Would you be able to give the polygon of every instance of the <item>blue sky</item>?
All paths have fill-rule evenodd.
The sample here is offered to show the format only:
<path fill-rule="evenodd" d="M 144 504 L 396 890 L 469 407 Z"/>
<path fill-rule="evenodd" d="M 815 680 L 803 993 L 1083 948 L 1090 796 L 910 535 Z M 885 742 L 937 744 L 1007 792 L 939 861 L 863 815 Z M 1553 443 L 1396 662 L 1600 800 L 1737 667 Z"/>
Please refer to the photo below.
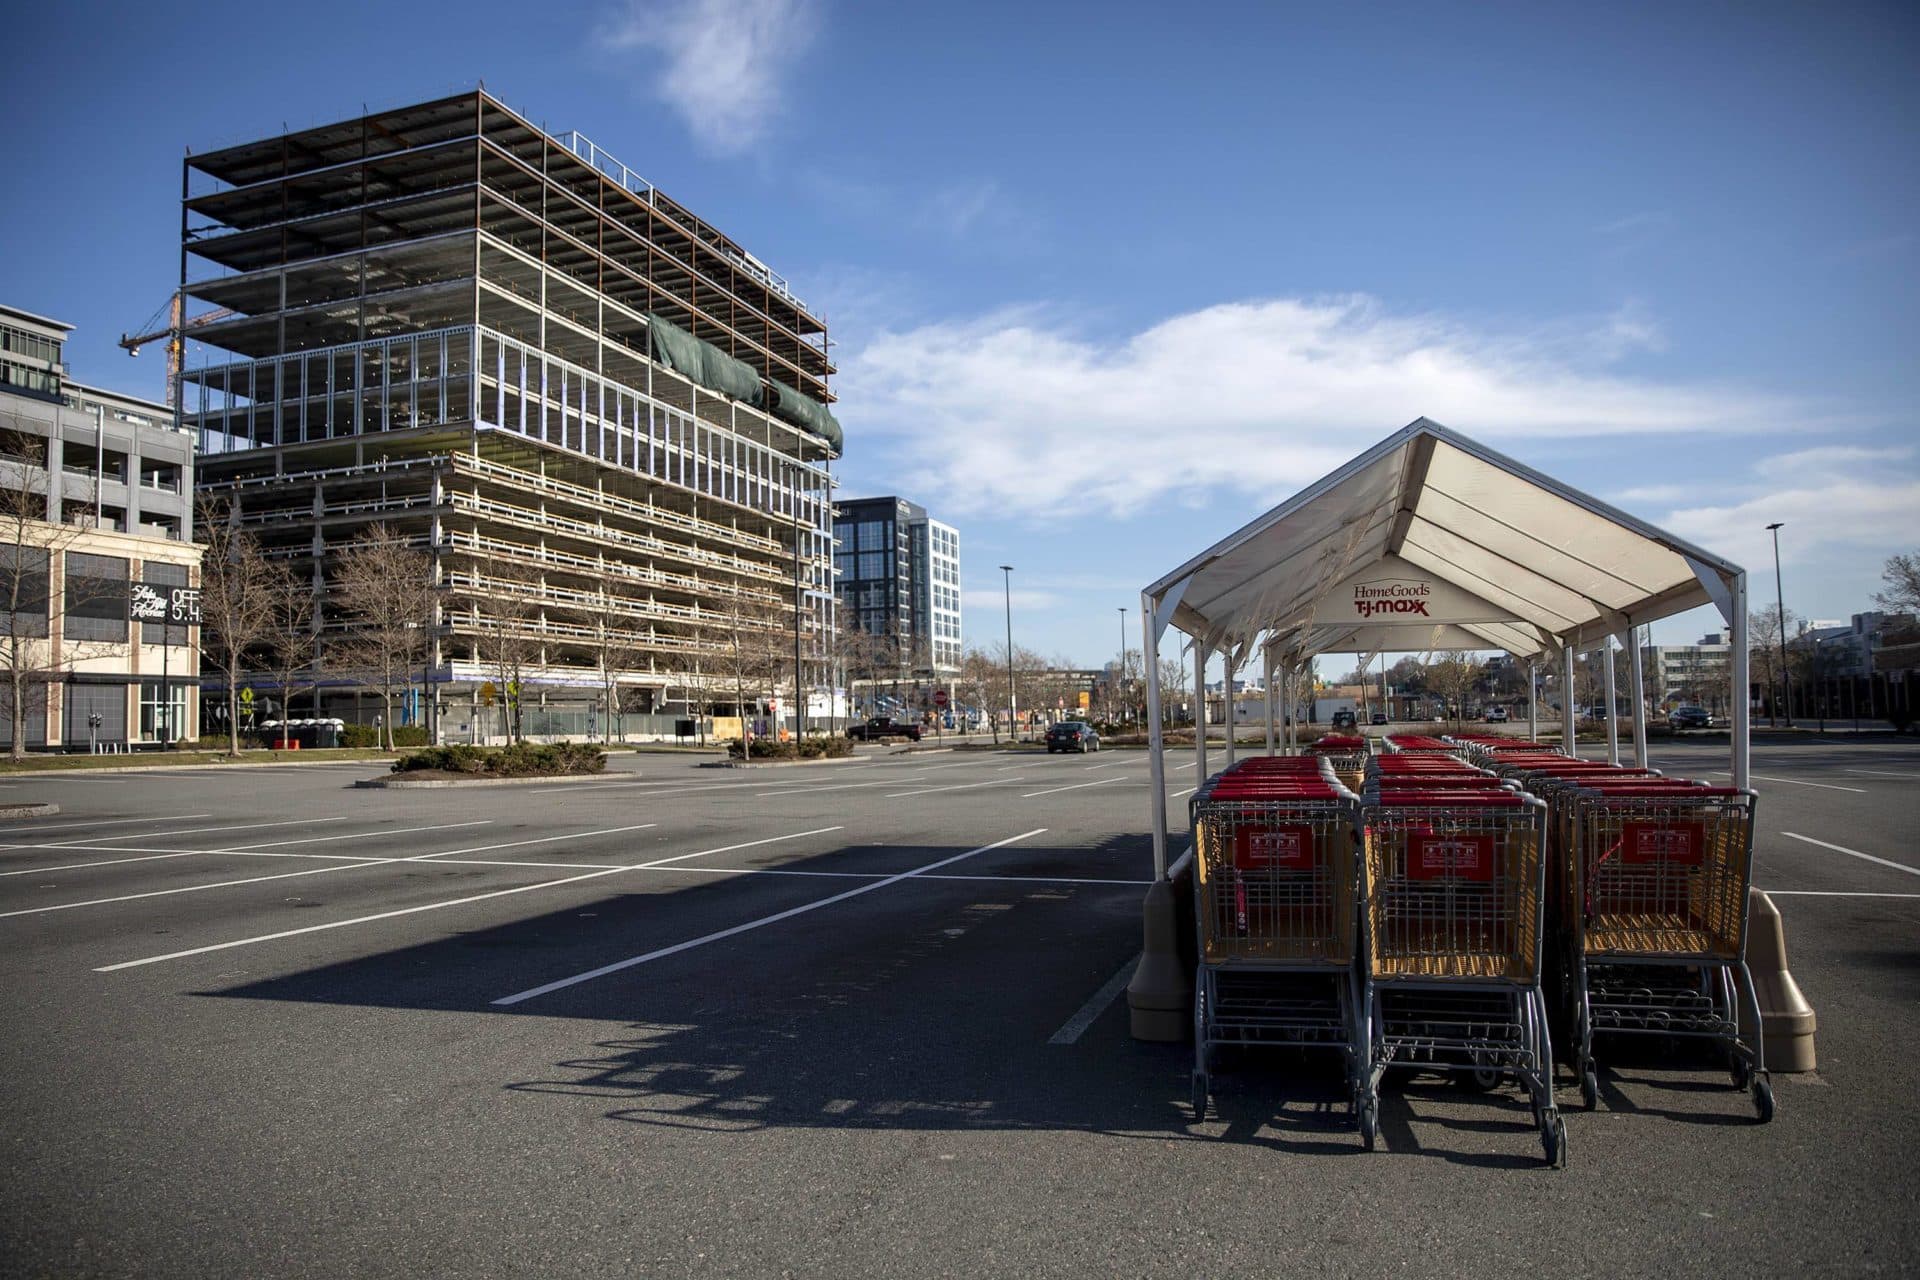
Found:
<path fill-rule="evenodd" d="M 0 212 L 0 299 L 77 324 L 69 358 L 77 378 L 157 396 L 159 361 L 130 362 L 112 344 L 162 304 L 176 276 L 180 155 L 445 92 L 477 82 L 553 130 L 578 129 L 751 248 L 829 317 L 847 440 L 843 495 L 902 492 L 962 529 L 969 641 L 1000 634 L 1000 563 L 1013 563 L 1015 640 L 1077 663 L 1099 663 L 1117 648 L 1117 607 L 1136 609 L 1140 586 L 1422 413 L 1747 564 L 1758 580 L 1771 564 L 1765 524 L 1780 519 L 1787 607 L 1823 619 L 1868 608 L 1886 555 L 1920 548 L 1920 427 L 1914 407 L 1920 333 L 1920 11 L 1909 5 L 1427 5 L 904 4 L 779 0 L 459 6 L 37 5 L 26 12 L 4 84 L 10 188 Z M 1718 619 L 1694 614 L 1656 629 L 1657 639 L 1690 640 Z"/>

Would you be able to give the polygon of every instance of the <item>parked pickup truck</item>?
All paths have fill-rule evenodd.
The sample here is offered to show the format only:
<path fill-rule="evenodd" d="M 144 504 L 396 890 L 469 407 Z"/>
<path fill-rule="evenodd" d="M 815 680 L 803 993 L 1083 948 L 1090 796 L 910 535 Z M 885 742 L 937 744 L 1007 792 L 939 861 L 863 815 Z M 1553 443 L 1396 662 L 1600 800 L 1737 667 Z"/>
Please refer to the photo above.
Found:
<path fill-rule="evenodd" d="M 921 727 L 915 723 L 897 721 L 884 717 L 878 717 L 850 727 L 846 730 L 848 738 L 859 741 L 881 741 L 891 738 L 904 738 L 919 742 L 922 736 Z"/>

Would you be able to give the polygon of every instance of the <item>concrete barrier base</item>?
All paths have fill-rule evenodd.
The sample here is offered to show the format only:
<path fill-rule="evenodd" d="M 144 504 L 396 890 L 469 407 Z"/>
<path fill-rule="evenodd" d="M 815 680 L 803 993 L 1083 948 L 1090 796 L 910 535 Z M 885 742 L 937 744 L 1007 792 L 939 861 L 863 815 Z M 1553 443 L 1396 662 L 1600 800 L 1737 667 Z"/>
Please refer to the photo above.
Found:
<path fill-rule="evenodd" d="M 1816 1014 L 1788 971 L 1783 922 L 1778 911 L 1766 894 L 1756 889 L 1750 893 L 1747 957 L 1761 1014 L 1764 1060 L 1768 1071 L 1792 1074 L 1816 1070 L 1815 1034 Z M 1751 1036 L 1752 1028 L 1743 1025 L 1742 1033 Z"/>
<path fill-rule="evenodd" d="M 1185 1039 L 1190 1030 L 1192 993 L 1190 980 L 1179 951 L 1178 898 L 1171 883 L 1160 879 L 1149 888 L 1143 903 L 1143 954 L 1127 989 L 1132 1037 L 1142 1041 L 1175 1042 Z"/>

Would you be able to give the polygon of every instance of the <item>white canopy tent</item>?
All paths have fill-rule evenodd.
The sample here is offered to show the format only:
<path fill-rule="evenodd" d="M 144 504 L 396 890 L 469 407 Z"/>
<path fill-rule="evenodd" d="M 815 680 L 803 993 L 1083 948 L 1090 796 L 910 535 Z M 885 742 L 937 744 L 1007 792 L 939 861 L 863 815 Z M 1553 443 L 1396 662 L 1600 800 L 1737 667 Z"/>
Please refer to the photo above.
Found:
<path fill-rule="evenodd" d="M 1273 749 L 1273 672 L 1288 686 L 1306 661 L 1323 652 L 1503 650 L 1529 662 L 1562 659 L 1562 718 L 1567 749 L 1574 750 L 1570 692 L 1575 654 L 1604 649 L 1608 707 L 1613 707 L 1612 644 L 1618 636 L 1628 651 L 1635 706 L 1642 708 L 1638 626 L 1706 604 L 1715 604 L 1731 628 L 1734 786 L 1748 785 L 1747 574 L 1729 562 L 1422 417 L 1149 586 L 1141 595 L 1149 710 L 1156 876 L 1166 875 L 1166 801 L 1159 668 L 1160 641 L 1169 625 L 1192 639 L 1196 688 L 1203 689 L 1207 656 L 1224 651 L 1230 674 L 1257 653 L 1268 673 L 1268 750 Z M 1206 778 L 1205 699 L 1200 697 L 1196 728 L 1196 777 Z M 1644 712 L 1634 715 L 1636 763 L 1645 763 Z M 1609 754 L 1618 755 L 1609 711 Z M 1225 756 L 1234 758 L 1230 723 Z"/>

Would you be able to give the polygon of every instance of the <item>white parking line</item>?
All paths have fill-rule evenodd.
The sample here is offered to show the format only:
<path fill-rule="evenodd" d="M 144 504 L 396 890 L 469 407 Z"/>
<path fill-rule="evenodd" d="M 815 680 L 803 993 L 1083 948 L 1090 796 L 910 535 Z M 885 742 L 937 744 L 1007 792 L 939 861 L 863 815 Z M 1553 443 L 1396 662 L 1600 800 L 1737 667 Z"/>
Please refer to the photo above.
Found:
<path fill-rule="evenodd" d="M 1757 781 L 1764 781 L 1862 794 L 1870 794 L 1866 789 L 1840 786 L 1833 784 L 1825 784 L 1765 775 L 1750 775 L 1750 778 Z M 1714 776 L 1732 777 L 1728 771 L 1712 771 Z"/>
<path fill-rule="evenodd" d="M 923 788 L 896 793 L 888 793 L 882 798 L 901 798 L 948 791 L 1007 784 L 1024 781 L 1023 776 L 1010 779 L 994 779 L 971 783 L 946 785 Z"/>
<path fill-rule="evenodd" d="M 1084 783 L 1046 789 L 1030 793 L 1023 793 L 1020 798 L 1031 798 L 1124 781 L 1129 780 L 1121 777 L 1110 777 L 1110 778 Z"/>
<path fill-rule="evenodd" d="M 1852 898 L 1912 899 L 1920 899 L 1920 893 L 1863 892 L 1853 891 L 1812 891 L 1764 890 L 1769 897 L 1800 896 Z"/>
<path fill-rule="evenodd" d="M 252 845 L 203 850 L 161 850 L 130 847 L 125 851 L 145 855 L 75 864 L 18 869 L 0 873 L 0 878 L 203 855 L 208 854 L 240 854 L 248 851 L 376 836 L 404 834 L 491 824 L 491 820 L 471 821 L 401 829 L 380 828 L 372 831 L 294 840 L 264 842 Z M 4 844 L 0 848 L 39 850 L 69 849 L 115 851 L 115 847 L 67 843 L 56 844 Z M 341 855 L 345 860 L 358 861 L 365 856 Z"/>
<path fill-rule="evenodd" d="M 1848 773 L 1907 780 L 1920 779 L 1920 773 L 1904 773 L 1852 768 L 1843 770 Z"/>
<path fill-rule="evenodd" d="M 95 972 L 110 972 L 349 926 L 573 883 L 625 870 L 625 866 L 615 866 L 582 875 L 474 895 L 458 899 L 428 904 L 244 939 L 240 939 L 96 968 Z M 424 861 L 480 849 L 447 851 L 442 854 L 400 859 L 384 859 L 351 865 L 365 866 Z M 649 823 L 553 838 L 578 838 L 646 829 L 657 825 Z M 485 849 L 511 847 L 522 844 L 549 843 L 548 838 L 481 847 Z"/>
<path fill-rule="evenodd" d="M 658 868 L 699 857 L 728 852 L 843 830 L 841 826 L 832 826 L 693 852 L 638 864 L 631 864 L 627 869 L 642 870 Z"/>
<path fill-rule="evenodd" d="M 1196 762 L 1191 761 L 1175 766 L 1175 771 L 1191 769 L 1196 767 Z"/>
<path fill-rule="evenodd" d="M 313 818 L 209 827 L 138 833 L 125 836 L 88 836 L 69 842 L 56 842 L 52 847 L 72 844 L 103 843 L 125 840 L 168 838 L 177 835 L 274 828 L 292 825 L 301 826 L 346 821 L 350 819 L 351 815 L 344 815 L 336 817 Z"/>
<path fill-rule="evenodd" d="M 412 859 L 386 858 L 365 858 L 336 865 L 274 875 L 210 883 L 11 911 L 0 912 L 0 919 L 58 911 L 88 906 L 101 905 L 243 885 L 284 878 L 316 874 Z M 355 833 L 349 836 L 324 837 L 280 843 L 301 844 L 353 838 L 370 834 L 401 834 L 489 824 L 485 821 L 450 824 L 372 833 Z M 249 846 L 231 850 L 190 851 L 117 861 L 135 862 L 167 857 L 193 856 L 203 853 L 244 853 Z M 113 864 L 113 862 L 81 864 L 66 868 L 41 868 L 42 872 Z"/>
<path fill-rule="evenodd" d="M 1912 875 L 1920 876 L 1920 868 L 1882 858 L 1824 841 L 1790 832 L 1783 831 L 1781 834 L 1790 838 L 1821 847 Z"/>
<path fill-rule="evenodd" d="M 1175 799 L 1192 793 L 1198 789 L 1197 787 L 1192 787 L 1171 793 L 1169 799 Z"/>
<path fill-rule="evenodd" d="M 125 825 L 133 823 L 146 823 L 201 819 L 213 816 L 209 813 L 194 813 L 181 815 L 67 822 L 0 828 L 0 836 L 15 834 L 38 833 L 47 831 L 107 825 Z"/>
<path fill-rule="evenodd" d="M 1092 771 L 1112 768 L 1117 767 L 1125 767 L 1138 762 L 1129 760 L 1124 760 L 1107 763 L 1085 766 L 1086 771 Z"/>
<path fill-rule="evenodd" d="M 784 789 L 755 793 L 756 798 L 760 798 L 807 794 L 873 787 L 884 785 L 895 785 L 904 781 L 915 781 L 919 779 L 910 777 L 857 783 L 809 787 L 788 787 Z"/>
<path fill-rule="evenodd" d="M 1065 1024 L 1048 1039 L 1049 1045 L 1070 1045 L 1076 1043 L 1081 1036 L 1128 985 L 1139 961 L 1137 956 L 1123 965 Z"/>
<path fill-rule="evenodd" d="M 938 869 L 964 859 L 1044 833 L 1045 828 L 1040 828 L 934 862 L 908 872 L 900 873 L 822 899 L 680 943 L 652 951 L 491 1001 L 495 1006 L 510 1006 L 559 990 L 693 949 L 832 905 Z"/>

